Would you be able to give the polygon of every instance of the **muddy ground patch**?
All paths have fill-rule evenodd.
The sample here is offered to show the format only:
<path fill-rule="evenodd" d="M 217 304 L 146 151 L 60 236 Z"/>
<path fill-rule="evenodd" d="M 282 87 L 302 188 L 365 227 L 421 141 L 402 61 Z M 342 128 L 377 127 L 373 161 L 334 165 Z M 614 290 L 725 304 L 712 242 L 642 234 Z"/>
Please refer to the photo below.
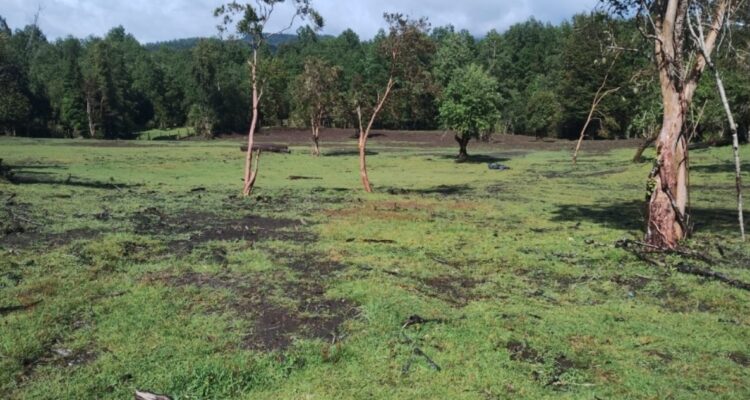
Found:
<path fill-rule="evenodd" d="M 198 245 L 212 241 L 243 241 L 254 242 L 266 240 L 279 240 L 295 242 L 307 242 L 313 240 L 313 234 L 301 229 L 303 224 L 297 220 L 250 215 L 232 218 L 207 212 L 188 210 L 178 213 L 170 214 L 154 207 L 149 207 L 134 213 L 130 218 L 135 233 L 142 234 L 164 236 L 168 238 L 181 237 L 177 239 L 169 239 L 167 246 L 170 253 L 179 255 L 188 254 Z"/>
<path fill-rule="evenodd" d="M 240 318 L 249 322 L 249 330 L 244 335 L 242 342 L 244 348 L 262 351 L 284 351 L 297 339 L 320 339 L 326 341 L 336 341 L 341 337 L 343 324 L 358 314 L 357 304 L 346 299 L 330 298 L 326 296 L 329 273 L 343 266 L 325 261 L 316 261 L 321 255 L 315 254 L 308 256 L 305 267 L 299 266 L 301 258 L 295 258 L 296 264 L 287 266 L 294 271 L 304 271 L 304 275 L 286 274 L 282 271 L 275 273 L 262 273 L 240 274 L 232 272 L 212 273 L 189 272 L 180 274 L 146 276 L 146 281 L 155 281 L 174 287 L 197 287 L 202 289 L 225 290 L 231 294 L 218 312 L 230 311 Z"/>

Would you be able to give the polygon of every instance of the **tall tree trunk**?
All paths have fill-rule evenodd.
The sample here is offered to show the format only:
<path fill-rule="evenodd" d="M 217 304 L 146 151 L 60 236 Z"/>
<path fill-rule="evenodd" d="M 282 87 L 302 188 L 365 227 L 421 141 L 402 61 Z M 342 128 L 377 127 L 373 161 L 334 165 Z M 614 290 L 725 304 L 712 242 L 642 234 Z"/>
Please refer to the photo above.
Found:
<path fill-rule="evenodd" d="M 258 108 L 260 97 L 258 89 L 257 76 L 257 49 L 253 49 L 253 60 L 249 62 L 251 70 L 252 86 L 252 118 L 250 128 L 248 134 L 248 146 L 246 154 L 244 180 L 243 195 L 247 197 L 251 194 L 256 180 L 259 164 L 259 160 L 257 160 L 254 168 L 253 163 L 254 151 L 253 153 L 254 135 L 258 119 Z M 261 151 L 257 150 L 257 158 L 259 159 Z"/>
<path fill-rule="evenodd" d="M 657 157 L 656 164 L 650 175 L 649 180 L 650 199 L 648 209 L 648 220 L 646 240 L 649 244 L 662 248 L 672 249 L 677 247 L 679 241 L 685 238 L 688 233 L 688 218 L 687 214 L 688 192 L 688 152 L 686 140 L 683 131 L 685 117 L 684 112 L 684 102 L 680 93 L 671 86 L 663 87 L 664 95 L 664 114 L 662 127 L 657 140 Z"/>
<path fill-rule="evenodd" d="M 459 153 L 456 160 L 458 162 L 462 162 L 467 160 L 469 156 L 467 151 L 467 147 L 470 139 L 470 137 L 466 137 L 462 135 L 455 135 L 455 139 L 458 143 L 460 148 L 459 149 Z"/>
<path fill-rule="evenodd" d="M 320 123 L 313 118 L 311 122 L 312 130 L 312 140 L 313 142 L 312 155 L 316 157 L 320 157 L 319 137 Z"/>
<path fill-rule="evenodd" d="M 367 136 L 364 132 L 360 132 L 359 143 L 358 147 L 359 149 L 360 171 L 360 177 L 364 188 L 367 193 L 372 193 L 372 187 L 369 180 L 366 163 L 366 148 Z"/>
<path fill-rule="evenodd" d="M 738 216 L 738 220 L 742 241 L 746 240 L 744 221 L 744 217 L 741 175 L 741 164 L 739 152 L 739 143 L 738 130 L 728 100 L 725 89 L 718 70 L 715 65 L 712 65 L 714 71 L 716 83 L 720 93 L 720 97 L 726 114 L 732 135 L 733 151 L 735 166 L 735 178 L 737 198 Z"/>
<path fill-rule="evenodd" d="M 90 138 L 94 138 L 95 136 L 95 126 L 92 113 L 93 113 L 91 102 L 90 98 L 87 96 L 86 104 L 86 108 L 88 124 Z"/>
<path fill-rule="evenodd" d="M 386 88 L 382 96 L 378 100 L 376 107 L 374 109 L 366 128 L 363 125 L 361 107 L 357 106 L 357 111 L 359 126 L 359 141 L 358 145 L 359 149 L 360 173 L 361 180 L 364 188 L 367 193 L 372 193 L 372 187 L 369 180 L 366 164 L 366 146 L 368 137 L 376 118 L 383 107 L 395 83 L 395 79 L 393 75 L 391 75 L 386 85 Z"/>
<path fill-rule="evenodd" d="M 663 105 L 663 120 L 661 130 L 657 139 L 657 160 L 649 178 L 650 199 L 648 208 L 647 243 L 658 248 L 673 249 L 678 246 L 678 242 L 687 236 L 690 225 L 687 209 L 689 200 L 688 195 L 688 176 L 689 164 L 687 141 L 687 133 L 685 129 L 686 112 L 689 108 L 699 81 L 720 35 L 731 0 L 718 0 L 715 5 L 709 33 L 704 38 L 702 34 L 697 43 L 701 49 L 700 54 L 685 54 L 686 25 L 693 31 L 691 20 L 694 12 L 701 25 L 700 9 L 691 12 L 689 0 L 668 0 L 653 25 L 655 32 L 655 59 L 658 69 Z"/>

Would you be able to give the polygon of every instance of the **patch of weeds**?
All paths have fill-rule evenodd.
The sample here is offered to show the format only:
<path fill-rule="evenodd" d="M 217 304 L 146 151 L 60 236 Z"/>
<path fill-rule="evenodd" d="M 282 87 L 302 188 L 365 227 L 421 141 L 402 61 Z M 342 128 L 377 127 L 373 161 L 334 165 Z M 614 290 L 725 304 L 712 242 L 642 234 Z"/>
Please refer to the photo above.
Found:
<path fill-rule="evenodd" d="M 99 240 L 95 241 L 91 241 L 74 246 L 73 251 L 81 261 L 89 265 L 102 267 L 105 266 L 113 266 L 127 262 L 146 262 L 162 252 L 162 249 L 159 243 L 155 241 L 136 237 L 117 235 L 104 236 Z"/>

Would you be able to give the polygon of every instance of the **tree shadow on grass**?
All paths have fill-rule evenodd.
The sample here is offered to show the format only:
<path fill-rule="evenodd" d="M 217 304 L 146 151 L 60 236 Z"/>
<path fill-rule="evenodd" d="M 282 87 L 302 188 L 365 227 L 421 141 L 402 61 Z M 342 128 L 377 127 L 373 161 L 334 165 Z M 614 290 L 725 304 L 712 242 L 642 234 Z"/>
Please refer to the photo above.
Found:
<path fill-rule="evenodd" d="M 332 150 L 324 153 L 323 156 L 326 157 L 355 156 L 359 156 L 359 149 L 335 149 L 337 150 Z M 366 150 L 366 156 L 374 156 L 380 153 L 370 150 Z"/>
<path fill-rule="evenodd" d="M 691 166 L 691 171 L 705 173 L 735 173 L 735 166 L 734 162 L 726 162 L 724 163 L 720 163 L 709 165 L 695 165 Z M 750 163 L 744 163 L 740 166 L 743 172 L 750 170 Z"/>
<path fill-rule="evenodd" d="M 3 176 L 11 183 L 17 185 L 32 184 L 60 185 L 101 189 L 119 189 L 135 187 L 140 185 L 120 183 L 112 181 L 105 182 L 85 180 L 68 174 L 68 177 L 63 178 L 53 172 L 27 170 L 30 169 L 66 169 L 65 167 L 50 165 L 17 165 L 19 166 L 8 165 L 3 168 Z"/>
<path fill-rule="evenodd" d="M 386 192 L 393 195 L 410 195 L 414 194 L 419 195 L 431 195 L 454 196 L 463 195 L 472 191 L 471 187 L 462 183 L 461 185 L 441 185 L 429 188 L 421 189 L 388 188 L 385 189 Z"/>
<path fill-rule="evenodd" d="M 559 222 L 577 222 L 586 221 L 614 229 L 645 232 L 646 205 L 645 201 L 630 201 L 591 206 L 569 205 L 561 205 L 554 213 L 552 221 Z M 727 233 L 732 233 L 738 230 L 737 211 L 733 209 L 723 208 L 701 208 L 693 207 L 690 211 L 691 220 L 694 225 L 694 232 Z"/>
<path fill-rule="evenodd" d="M 503 162 L 509 161 L 511 159 L 508 157 L 501 156 L 485 155 L 476 154 L 474 155 L 469 155 L 466 159 L 462 160 L 458 160 L 455 155 L 442 155 L 441 158 L 453 160 L 459 163 L 476 164 L 485 164 Z"/>

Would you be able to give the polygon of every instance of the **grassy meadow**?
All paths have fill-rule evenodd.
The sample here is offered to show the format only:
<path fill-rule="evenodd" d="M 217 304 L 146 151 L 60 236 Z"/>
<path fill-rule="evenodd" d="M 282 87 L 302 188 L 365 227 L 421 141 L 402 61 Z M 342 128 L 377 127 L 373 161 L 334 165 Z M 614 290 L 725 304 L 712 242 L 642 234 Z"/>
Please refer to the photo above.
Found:
<path fill-rule="evenodd" d="M 474 150 L 475 158 L 461 165 L 451 161 L 456 149 L 375 144 L 368 159 L 374 195 L 361 191 L 354 147 L 323 147 L 324 157 L 312 158 L 307 147 L 294 147 L 292 154 L 263 154 L 257 188 L 250 199 L 240 197 L 243 155 L 234 141 L 186 142 L 158 141 L 113 142 L 0 138 L 2 165 L 11 167 L 16 183 L 0 181 L 0 394 L 9 399 L 125 399 L 139 389 L 190 399 L 750 399 L 750 294 L 727 284 L 677 272 L 680 263 L 704 267 L 750 282 L 750 249 L 738 240 L 730 147 L 691 152 L 694 236 L 685 244 L 690 254 L 650 254 L 648 263 L 619 242 L 643 238 L 642 207 L 650 164 L 631 164 L 633 149 L 585 152 L 574 168 L 568 150 L 536 151 L 495 146 Z M 509 171 L 488 170 L 490 160 L 508 165 Z M 750 147 L 742 148 L 743 159 L 750 160 Z"/>

